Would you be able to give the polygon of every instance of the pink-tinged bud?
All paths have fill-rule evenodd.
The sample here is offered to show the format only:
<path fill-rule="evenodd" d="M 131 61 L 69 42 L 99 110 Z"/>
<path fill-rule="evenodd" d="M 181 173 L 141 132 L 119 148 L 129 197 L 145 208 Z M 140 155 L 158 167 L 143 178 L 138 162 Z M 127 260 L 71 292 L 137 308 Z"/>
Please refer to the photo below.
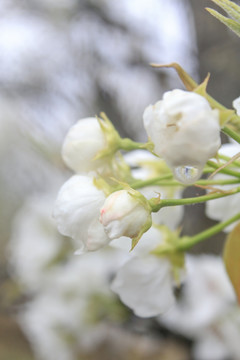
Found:
<path fill-rule="evenodd" d="M 106 199 L 103 206 L 100 211 L 100 221 L 103 225 L 106 233 L 111 240 L 124 236 L 132 238 L 136 238 L 145 231 L 151 226 L 151 213 L 148 206 L 147 200 L 144 201 L 145 198 L 138 192 L 131 193 L 131 191 L 125 190 L 121 190 L 113 193 Z"/>

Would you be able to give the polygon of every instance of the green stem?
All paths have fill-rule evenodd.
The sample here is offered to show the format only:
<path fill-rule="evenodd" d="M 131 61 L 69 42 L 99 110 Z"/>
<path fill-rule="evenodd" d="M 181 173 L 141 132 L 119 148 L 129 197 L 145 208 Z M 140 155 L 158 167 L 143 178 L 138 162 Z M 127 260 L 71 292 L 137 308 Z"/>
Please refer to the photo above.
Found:
<path fill-rule="evenodd" d="M 167 206 L 186 205 L 194 204 L 216 199 L 228 196 L 240 192 L 240 187 L 236 188 L 223 193 L 212 193 L 205 195 L 191 198 L 179 199 L 164 199 L 160 200 L 157 198 L 153 198 L 149 200 L 149 204 L 152 208 L 152 212 L 156 212 L 160 210 L 162 208 Z"/>
<path fill-rule="evenodd" d="M 153 146 L 152 142 L 148 141 L 150 142 L 144 143 L 136 142 L 128 138 L 121 138 L 120 141 L 119 145 L 119 149 L 123 150 L 128 151 L 139 149 L 145 149 L 151 151 L 153 150 Z"/>
<path fill-rule="evenodd" d="M 223 222 L 213 226 L 210 228 L 194 236 L 190 237 L 187 236 L 182 238 L 177 246 L 177 250 L 185 251 L 189 249 L 196 244 L 211 237 L 216 234 L 220 232 L 226 227 L 234 222 L 238 220 L 240 220 L 240 213 L 237 214 L 224 222 Z"/>
<path fill-rule="evenodd" d="M 226 168 L 222 169 L 218 172 L 220 173 L 223 173 L 236 177 L 240 178 L 240 172 L 235 171 L 231 170 L 229 170 Z M 207 163 L 207 165 L 208 165 L 216 169 L 217 169 L 221 166 L 218 165 L 214 162 L 209 160 Z"/>
<path fill-rule="evenodd" d="M 218 154 L 218 157 L 221 159 L 225 160 L 227 163 L 230 159 L 231 161 L 231 157 L 226 156 L 221 154 Z M 239 167 L 240 167 L 240 162 L 236 160 L 232 162 L 233 165 Z"/>
<path fill-rule="evenodd" d="M 222 128 L 222 132 L 226 134 L 232 138 L 239 143 L 240 143 L 240 135 L 238 134 L 227 126 L 225 126 Z"/>
<path fill-rule="evenodd" d="M 187 186 L 203 185 L 211 185 L 209 186 L 216 185 L 225 185 L 234 184 L 238 184 L 240 183 L 240 179 L 228 179 L 224 180 L 199 180 L 192 184 Z M 165 182 L 159 181 L 154 184 L 154 185 L 163 186 L 180 186 L 185 187 L 186 185 L 183 184 L 176 181 Z M 139 187 L 141 187 L 140 185 Z"/>
<path fill-rule="evenodd" d="M 172 179 L 173 177 L 172 173 L 171 173 L 164 175 L 160 177 L 151 178 L 146 180 L 137 180 L 133 183 L 129 185 L 134 189 L 142 188 L 148 186 L 155 185 L 159 185 L 158 183 L 162 181 L 163 180 Z M 180 183 L 177 184 L 181 185 Z"/>
<path fill-rule="evenodd" d="M 221 185 L 238 184 L 240 183 L 240 179 L 227 179 L 221 180 L 223 179 L 215 180 L 199 180 L 194 183 L 195 184 L 187 185 L 183 184 L 177 181 L 171 180 L 173 176 L 171 175 L 173 174 L 168 174 L 161 177 L 157 177 L 145 180 L 137 180 L 129 185 L 132 187 L 130 188 L 137 189 L 149 186 L 167 186 L 174 187 L 172 186 L 178 187 L 182 187 L 200 185 L 211 185 L 209 186 L 216 185 Z M 169 179 L 171 181 L 163 181 Z"/>
<path fill-rule="evenodd" d="M 206 167 L 205 165 L 203 172 L 203 174 L 207 174 L 211 173 L 215 171 L 212 167 Z"/>

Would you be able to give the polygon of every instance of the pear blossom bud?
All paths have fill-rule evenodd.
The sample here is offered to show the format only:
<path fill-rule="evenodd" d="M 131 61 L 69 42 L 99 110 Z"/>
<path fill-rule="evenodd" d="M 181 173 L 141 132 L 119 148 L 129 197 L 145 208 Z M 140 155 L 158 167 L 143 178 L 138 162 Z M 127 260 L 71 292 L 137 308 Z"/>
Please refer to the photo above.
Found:
<path fill-rule="evenodd" d="M 177 89 L 165 93 L 162 100 L 153 105 L 148 106 L 145 110 L 143 115 L 144 125 L 149 137 L 154 144 L 154 152 L 165 160 L 168 166 L 174 169 L 184 166 L 195 167 L 199 170 L 198 178 L 207 160 L 216 154 L 220 145 L 220 135 L 219 114 L 218 110 L 212 110 L 208 102 L 205 98 L 198 94 Z"/>
<path fill-rule="evenodd" d="M 75 175 L 68 180 L 62 187 L 59 192 L 55 205 L 53 213 L 54 218 L 56 219 L 59 232 L 64 235 L 72 237 L 80 248 L 76 253 L 82 253 L 88 251 L 93 251 L 98 249 L 109 243 L 110 240 L 106 234 L 102 225 L 99 221 L 99 215 L 100 209 L 105 200 L 105 194 L 94 186 L 93 182 L 93 178 L 87 176 Z"/>
<path fill-rule="evenodd" d="M 101 128 L 99 123 L 97 119 L 93 117 L 90 117 L 79 120 L 76 124 L 72 126 L 67 134 L 63 144 L 62 151 L 62 156 L 64 161 L 68 167 L 78 173 L 83 172 L 88 172 L 95 169 L 100 166 L 104 165 L 104 160 L 100 159 L 94 161 L 94 157 L 98 154 L 98 152 L 105 148 L 107 144 L 104 133 Z"/>
<path fill-rule="evenodd" d="M 151 225 L 151 213 L 146 199 L 141 194 L 136 191 L 131 190 L 129 191 L 125 190 L 121 190 L 113 193 L 106 199 L 103 206 L 100 211 L 101 215 L 100 217 L 100 221 L 103 225 L 106 233 L 111 240 L 124 236 L 132 238 L 137 238 L 141 234 L 147 230 Z"/>

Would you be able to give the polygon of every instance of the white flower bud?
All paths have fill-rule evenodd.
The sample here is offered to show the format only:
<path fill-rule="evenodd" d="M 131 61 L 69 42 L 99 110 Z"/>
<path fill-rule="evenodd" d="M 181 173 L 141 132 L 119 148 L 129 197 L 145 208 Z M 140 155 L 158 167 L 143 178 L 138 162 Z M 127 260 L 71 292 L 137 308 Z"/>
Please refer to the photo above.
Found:
<path fill-rule="evenodd" d="M 121 190 L 113 193 L 107 198 L 103 206 L 100 211 L 101 215 L 100 217 L 100 221 L 103 225 L 108 236 L 111 240 L 118 238 L 122 236 L 126 236 L 132 238 L 138 237 L 140 233 L 144 230 L 146 231 L 151 225 L 151 215 L 150 210 L 148 207 L 147 201 L 143 202 L 144 197 L 136 191 L 134 195 L 130 193 L 130 191 L 125 190 Z"/>
<path fill-rule="evenodd" d="M 165 93 L 162 101 L 158 101 L 155 105 L 151 105 L 146 108 L 143 115 L 144 125 L 150 139 L 154 144 L 154 150 L 157 155 L 163 158 L 170 167 L 174 169 L 184 166 L 196 167 L 199 171 L 198 178 L 207 160 L 216 154 L 220 145 L 220 134 L 219 115 L 218 110 L 212 110 L 207 100 L 203 97 L 195 93 L 176 89 Z"/>
<path fill-rule="evenodd" d="M 88 172 L 95 169 L 100 166 L 104 165 L 104 160 L 100 159 L 94 161 L 94 158 L 98 153 L 106 147 L 106 141 L 104 133 L 101 128 L 97 119 L 92 117 L 79 120 L 74 126 L 72 126 L 66 136 L 62 149 L 62 155 L 63 159 L 67 166 L 73 170 L 78 173 L 83 172 Z"/>
<path fill-rule="evenodd" d="M 105 199 L 105 194 L 94 186 L 92 178 L 87 176 L 75 175 L 64 184 L 60 190 L 56 201 L 53 213 L 54 218 L 56 219 L 59 232 L 64 235 L 72 237 L 80 248 L 77 253 L 96 250 L 109 243 L 110 240 L 107 236 L 102 225 L 98 220 L 99 216 L 100 208 L 103 204 Z"/>

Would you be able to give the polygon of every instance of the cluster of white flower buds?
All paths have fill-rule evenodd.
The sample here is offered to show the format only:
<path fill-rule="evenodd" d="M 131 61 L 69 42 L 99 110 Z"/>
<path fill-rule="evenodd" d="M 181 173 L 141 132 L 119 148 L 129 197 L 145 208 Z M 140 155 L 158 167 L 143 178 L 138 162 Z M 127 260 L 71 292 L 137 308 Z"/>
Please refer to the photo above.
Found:
<path fill-rule="evenodd" d="M 183 268 L 182 254 L 176 254 L 170 258 L 166 257 L 159 261 L 159 250 L 151 254 L 154 249 L 158 249 L 162 241 L 159 228 L 157 232 L 157 243 L 152 237 L 152 223 L 159 225 L 163 223 L 174 230 L 183 213 L 178 211 L 169 213 L 167 208 L 152 216 L 152 212 L 157 212 L 161 207 L 157 208 L 155 204 L 161 204 L 162 199 L 180 196 L 179 188 L 163 188 L 155 183 L 151 184 L 151 178 L 158 176 L 172 177 L 171 169 L 176 179 L 186 184 L 193 182 L 200 177 L 206 162 L 217 153 L 220 146 L 220 137 L 219 110 L 212 110 L 207 100 L 197 93 L 180 90 L 174 90 L 164 94 L 163 100 L 147 107 L 143 115 L 144 125 L 150 140 L 145 144 L 136 143 L 129 139 L 122 139 L 104 113 L 100 118 L 88 118 L 80 120 L 70 129 L 63 144 L 62 156 L 66 165 L 76 173 L 60 188 L 53 214 L 57 222 L 59 232 L 74 239 L 78 254 L 99 249 L 118 239 L 124 245 L 124 237 L 132 240 L 133 258 L 120 271 L 113 284 L 113 290 L 119 294 L 122 300 L 140 316 L 153 316 L 167 309 L 174 299 L 172 285 L 179 282 Z M 148 243 L 140 257 L 137 249 L 142 245 L 137 243 L 142 236 Z M 152 294 L 139 303 L 139 294 L 143 291 Z M 159 296 L 163 290 L 169 295 L 159 302 Z M 156 287 L 153 289 L 149 278 L 156 279 Z M 120 150 L 131 151 L 131 153 L 122 155 Z M 137 274 L 139 278 L 131 281 Z M 136 169 L 131 169 L 132 163 Z M 142 148 L 148 149 L 152 154 Z"/>
<path fill-rule="evenodd" d="M 78 248 L 77 253 L 97 250 L 106 245 L 112 240 L 124 236 L 132 238 L 139 238 L 143 232 L 147 230 L 151 225 L 151 209 L 143 195 L 132 189 L 124 189 L 117 191 L 108 184 L 108 179 L 115 174 L 116 169 L 118 166 L 118 160 L 115 155 L 116 149 L 116 143 L 120 138 L 118 134 L 111 124 L 106 120 L 94 118 L 87 118 L 78 121 L 70 130 L 65 139 L 62 150 L 62 156 L 67 166 L 74 170 L 77 174 L 70 178 L 61 188 L 58 195 L 53 213 L 53 215 L 57 222 L 58 229 L 62 234 L 73 238 Z M 127 163 L 126 167 L 128 171 Z"/>
<path fill-rule="evenodd" d="M 151 210 L 146 199 L 138 191 L 131 189 L 124 189 L 118 190 L 109 184 L 110 177 L 117 177 L 118 173 L 113 173 L 114 163 L 116 159 L 115 155 L 119 148 L 120 137 L 110 122 L 106 119 L 86 118 L 77 122 L 69 131 L 65 139 L 62 150 L 62 156 L 67 166 L 78 174 L 69 179 L 59 192 L 54 211 L 54 216 L 57 220 L 59 231 L 64 234 L 71 237 L 80 244 L 80 252 L 96 250 L 113 240 L 122 236 L 137 238 L 151 226 Z M 189 172 L 193 166 L 199 170 L 196 176 L 190 176 L 190 182 L 199 177 L 207 160 L 216 154 L 220 145 L 220 130 L 218 110 L 212 110 L 207 100 L 198 94 L 181 90 L 174 90 L 164 94 L 163 99 L 155 104 L 147 107 L 143 115 L 144 124 L 150 139 L 154 146 L 154 153 L 165 160 L 167 165 L 178 175 L 177 169 L 186 168 Z M 100 175 L 103 180 L 102 184 L 93 182 Z M 127 183 L 127 174 L 118 180 L 123 180 Z"/>

